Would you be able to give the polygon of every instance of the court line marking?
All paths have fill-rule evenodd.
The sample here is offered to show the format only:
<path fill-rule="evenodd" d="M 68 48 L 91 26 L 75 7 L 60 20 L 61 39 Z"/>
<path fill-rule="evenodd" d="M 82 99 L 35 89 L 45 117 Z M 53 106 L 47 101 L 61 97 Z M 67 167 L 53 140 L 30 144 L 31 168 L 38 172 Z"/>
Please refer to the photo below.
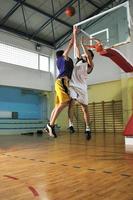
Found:
<path fill-rule="evenodd" d="M 23 181 L 20 181 L 22 180 L 14 176 L 6 175 L 4 175 L 2 176 L 12 180 L 22 182 L 32 193 L 34 197 L 39 197 L 39 193 L 38 192 L 33 186 L 25 184 L 27 183 Z"/>
<path fill-rule="evenodd" d="M 100 171 L 100 170 L 92 168 L 87 168 L 89 169 L 85 168 L 81 167 L 82 166 L 71 165 L 63 163 L 59 164 L 60 165 L 66 167 L 71 167 L 77 169 L 91 171 L 96 172 L 100 172 L 106 174 L 112 174 L 116 173 L 109 170 L 104 169 Z M 52 164 L 53 166 L 53 164 L 57 165 L 58 163 L 49 161 L 49 162 L 41 160 L 39 160 L 31 158 L 26 158 L 26 160 L 40 162 L 44 162 L 48 164 Z M 133 175 L 125 173 L 126 172 L 122 172 L 117 175 L 119 175 L 125 177 L 132 178 L 133 176 Z M 14 156 L 10 155 L 10 157 L 16 158 L 16 157 L 16 156 Z M 17 157 L 17 158 L 21 159 L 23 159 L 23 157 Z M 9 156 L 9 154 L 4 154 L 5 156 Z"/>

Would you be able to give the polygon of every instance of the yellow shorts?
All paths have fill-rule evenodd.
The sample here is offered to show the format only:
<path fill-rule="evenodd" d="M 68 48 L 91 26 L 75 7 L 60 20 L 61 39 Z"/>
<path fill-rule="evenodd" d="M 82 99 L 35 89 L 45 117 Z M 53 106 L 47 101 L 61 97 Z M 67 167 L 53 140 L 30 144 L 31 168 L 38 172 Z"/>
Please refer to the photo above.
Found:
<path fill-rule="evenodd" d="M 68 91 L 68 80 L 67 80 L 63 78 L 59 78 L 61 79 L 57 79 L 55 83 L 55 92 L 56 90 L 55 104 L 57 105 L 61 103 L 66 103 L 64 102 L 70 101 L 70 97 Z"/>

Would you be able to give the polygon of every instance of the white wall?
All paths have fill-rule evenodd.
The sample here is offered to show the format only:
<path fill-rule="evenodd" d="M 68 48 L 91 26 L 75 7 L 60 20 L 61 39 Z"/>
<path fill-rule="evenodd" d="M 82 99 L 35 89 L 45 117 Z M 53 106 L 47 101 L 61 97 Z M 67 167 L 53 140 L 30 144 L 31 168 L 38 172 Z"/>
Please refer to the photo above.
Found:
<path fill-rule="evenodd" d="M 109 58 L 105 57 L 101 57 L 100 55 L 96 54 L 95 55 L 94 62 L 95 66 L 94 64 L 95 67 L 92 73 L 89 75 L 88 82 L 89 85 L 98 83 L 111 81 L 116 80 L 120 80 L 122 75 L 128 73 L 126 73 L 122 70 L 112 61 Z M 133 38 L 131 38 L 131 43 L 126 44 L 119 47 L 117 47 L 117 51 L 118 50 L 131 62 L 129 63 L 133 63 L 133 53 L 132 55 L 133 49 Z"/>
<path fill-rule="evenodd" d="M 0 42 L 13 46 L 26 50 L 33 51 L 31 52 L 36 52 L 35 43 L 34 43 L 31 41 L 23 39 L 10 33 L 10 34 L 4 31 L 0 30 Z M 41 50 L 38 52 L 41 54 L 47 55 L 51 56 L 52 54 L 52 52 L 53 50 L 47 47 L 43 46 L 41 46 Z"/>
<path fill-rule="evenodd" d="M 54 76 L 53 68 L 55 68 L 54 62 L 53 59 L 54 59 L 53 52 L 54 50 L 44 46 L 41 46 L 41 51 L 40 49 L 39 54 L 50 56 L 50 69 L 52 69 L 51 73 L 38 70 L 15 65 L 2 62 L 0 62 L 0 85 L 10 86 L 21 87 L 27 88 L 34 89 L 49 91 L 53 90 L 53 74 Z M 13 46 L 29 51 L 38 53 L 36 50 L 35 45 L 36 44 L 31 41 L 29 41 L 19 37 L 12 34 L 10 34 L 4 31 L 0 31 L 0 42 Z"/>
<path fill-rule="evenodd" d="M 11 64 L 0 62 L 0 85 L 8 86 L 21 87 L 25 88 L 42 90 L 46 91 L 50 91 L 52 90 L 51 83 L 52 77 L 51 73 L 38 70 L 34 69 L 26 68 L 27 67 L 18 66 Z"/>
<path fill-rule="evenodd" d="M 98 54 L 95 54 L 94 59 L 94 68 L 91 74 L 89 74 L 88 79 L 88 85 L 91 85 L 99 83 L 112 81 L 115 80 L 119 80 L 121 76 L 120 75 L 121 70 L 120 69 L 117 65 L 112 63 L 112 61 L 108 58 L 99 56 Z"/>

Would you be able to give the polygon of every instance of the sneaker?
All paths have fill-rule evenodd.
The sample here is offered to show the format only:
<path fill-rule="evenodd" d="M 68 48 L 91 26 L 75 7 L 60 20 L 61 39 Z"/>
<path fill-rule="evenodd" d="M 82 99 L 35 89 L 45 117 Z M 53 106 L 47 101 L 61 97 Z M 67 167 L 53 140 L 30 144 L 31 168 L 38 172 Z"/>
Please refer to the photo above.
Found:
<path fill-rule="evenodd" d="M 47 124 L 47 128 L 46 129 L 48 132 L 49 136 L 54 137 L 56 138 L 57 136 L 55 132 L 55 131 L 54 127 L 49 124 Z"/>
<path fill-rule="evenodd" d="M 86 139 L 89 140 L 91 139 L 91 130 L 87 130 L 85 131 L 86 137 Z"/>
<path fill-rule="evenodd" d="M 44 126 L 43 133 L 48 133 L 48 129 L 49 128 L 45 127 Z"/>
<path fill-rule="evenodd" d="M 75 133 L 74 127 L 72 126 L 71 126 L 67 129 L 69 129 L 70 133 Z"/>

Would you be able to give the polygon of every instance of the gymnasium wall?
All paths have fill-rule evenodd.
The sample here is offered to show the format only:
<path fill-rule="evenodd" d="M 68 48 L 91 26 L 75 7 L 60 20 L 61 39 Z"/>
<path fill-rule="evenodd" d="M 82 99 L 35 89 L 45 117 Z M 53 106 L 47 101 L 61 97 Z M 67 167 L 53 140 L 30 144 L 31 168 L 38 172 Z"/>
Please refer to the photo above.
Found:
<path fill-rule="evenodd" d="M 116 100 L 120 100 L 122 99 L 121 82 L 120 80 L 116 80 L 118 81 L 114 81 L 96 84 L 88 86 L 88 93 L 89 99 L 89 103 L 95 102 L 108 101 Z"/>
<path fill-rule="evenodd" d="M 122 95 L 123 109 L 124 113 L 123 111 L 123 117 L 125 125 L 127 123 L 129 118 L 133 112 L 133 79 L 132 75 L 128 74 L 126 75 L 124 74 L 121 79 L 121 85 Z"/>
<path fill-rule="evenodd" d="M 94 63 L 94 69 L 92 73 L 88 76 L 88 85 L 99 84 L 106 82 L 118 80 L 121 80 L 122 75 L 126 73 L 123 71 L 114 63 L 108 58 L 104 57 L 101 56 L 96 53 L 95 52 Z M 133 37 L 131 34 L 131 43 L 126 44 L 116 48 L 117 49 L 132 63 L 133 63 L 133 58 L 132 54 L 133 50 Z M 131 73 L 132 74 L 133 76 L 133 73 Z"/>
<path fill-rule="evenodd" d="M 45 72 L 40 70 L 33 69 L 15 65 L 2 62 L 0 62 L 0 85 L 10 86 L 27 88 L 34 89 L 42 90 L 47 91 L 51 91 L 51 83 L 52 77 L 50 73 L 49 72 Z"/>
<path fill-rule="evenodd" d="M 29 51 L 41 54 L 42 55 L 50 56 L 51 73 L 46 72 L 39 70 L 37 70 L 20 66 L 18 66 L 11 64 L 0 62 L 0 85 L 12 86 L 19 87 L 31 88 L 41 90 L 47 91 L 51 91 L 53 87 L 53 76 L 55 72 L 54 73 L 53 67 L 54 69 L 53 54 L 53 50 L 47 47 L 43 46 L 41 46 L 41 48 L 39 52 L 37 52 L 35 44 L 31 41 L 26 40 L 22 38 L 18 37 L 14 35 L 9 34 L 6 32 L 0 31 L 0 42 L 19 48 Z"/>
<path fill-rule="evenodd" d="M 89 103 L 95 102 L 99 102 L 106 101 L 104 102 L 115 100 L 121 100 L 122 98 L 121 81 L 119 80 L 115 81 L 112 81 L 103 83 L 95 84 L 88 86 L 88 91 Z M 68 124 L 67 107 L 60 115 L 57 121 L 58 125 L 61 126 L 61 130 L 66 131 L 67 131 Z M 62 120 L 63 118 L 66 123 L 62 123 Z"/>
<path fill-rule="evenodd" d="M 26 90 L 21 88 L 17 88 L 11 87 L 0 86 L 0 113 L 1 111 L 6 112 L 17 112 L 18 114 L 18 119 L 38 119 L 36 120 L 42 119 L 46 119 L 47 117 L 47 101 L 46 96 L 42 96 L 36 91 L 30 90 Z"/>
<path fill-rule="evenodd" d="M 15 120 L 11 119 L 10 120 L 6 119 L 2 119 L 2 115 L 1 113 L 0 128 L 0 134 L 14 134 L 14 133 L 18 134 L 28 132 L 34 132 L 39 129 L 43 129 L 44 125 L 45 125 L 50 112 L 51 112 L 52 106 L 51 108 L 52 102 L 49 106 L 49 102 L 48 97 L 51 101 L 50 93 L 53 89 L 54 80 L 53 82 L 53 76 L 55 72 L 54 61 L 53 57 L 54 53 L 50 48 L 42 46 L 40 52 L 35 51 L 35 45 L 34 43 L 4 32 L 0 32 L 0 42 L 33 52 L 39 53 L 42 55 L 50 56 L 51 72 L 47 72 L 16 65 L 2 62 L 0 62 L 0 113 L 5 112 L 18 112 L 18 119 Z"/>
<path fill-rule="evenodd" d="M 13 46 L 24 49 L 24 50 L 28 50 L 34 52 L 36 52 L 36 48 L 35 43 L 31 42 L 33 41 L 27 40 L 26 40 L 18 36 L 13 35 L 1 30 L 0 33 L 0 41 L 3 43 Z M 38 52 L 42 54 L 51 56 L 53 51 L 53 50 L 45 46 L 41 46 L 41 50 Z"/>

